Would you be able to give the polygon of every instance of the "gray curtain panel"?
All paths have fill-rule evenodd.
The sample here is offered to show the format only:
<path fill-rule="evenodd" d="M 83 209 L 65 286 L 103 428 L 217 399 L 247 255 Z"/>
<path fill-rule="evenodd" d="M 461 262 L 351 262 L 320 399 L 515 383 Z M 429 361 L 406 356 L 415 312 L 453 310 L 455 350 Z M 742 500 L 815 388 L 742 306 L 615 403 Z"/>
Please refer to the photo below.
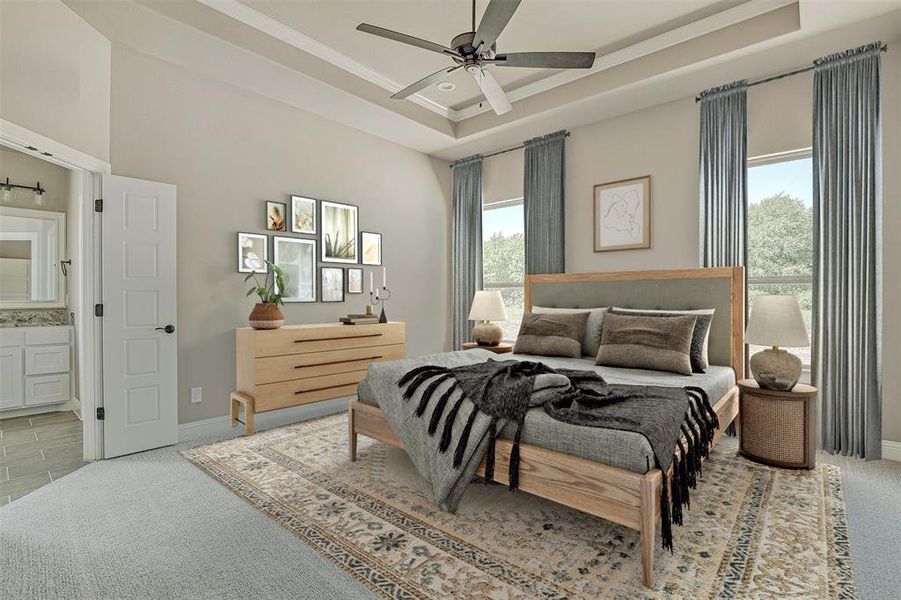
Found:
<path fill-rule="evenodd" d="M 700 93 L 700 143 L 699 150 L 700 196 L 700 248 L 701 264 L 705 267 L 742 266 L 746 265 L 747 195 L 747 116 L 746 103 L 747 81 L 741 80 Z"/>
<path fill-rule="evenodd" d="M 565 174 L 565 145 L 566 131 L 560 131 L 525 141 L 524 164 L 525 269 L 527 274 L 560 273 L 565 272 L 564 217 Z"/>
<path fill-rule="evenodd" d="M 482 155 L 476 155 L 452 163 L 453 185 L 452 261 L 452 333 L 453 349 L 459 349 L 462 343 L 470 339 L 471 325 L 468 316 L 475 291 L 482 288 Z"/>
<path fill-rule="evenodd" d="M 813 380 L 820 393 L 820 439 L 823 450 L 875 460 L 881 458 L 881 227 L 881 198 L 880 43 L 873 44 L 815 60 L 813 103 L 813 177 L 814 256 Z"/>

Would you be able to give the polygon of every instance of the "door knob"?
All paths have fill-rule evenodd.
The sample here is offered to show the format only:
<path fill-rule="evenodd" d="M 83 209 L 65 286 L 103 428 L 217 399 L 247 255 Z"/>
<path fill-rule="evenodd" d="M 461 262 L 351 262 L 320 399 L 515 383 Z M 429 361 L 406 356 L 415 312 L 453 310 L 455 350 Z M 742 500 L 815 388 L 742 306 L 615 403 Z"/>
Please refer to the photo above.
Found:
<path fill-rule="evenodd" d="M 171 324 L 169 324 L 164 327 L 156 327 L 155 330 L 163 331 L 168 334 L 170 334 L 174 333 L 175 329 L 175 327 Z"/>

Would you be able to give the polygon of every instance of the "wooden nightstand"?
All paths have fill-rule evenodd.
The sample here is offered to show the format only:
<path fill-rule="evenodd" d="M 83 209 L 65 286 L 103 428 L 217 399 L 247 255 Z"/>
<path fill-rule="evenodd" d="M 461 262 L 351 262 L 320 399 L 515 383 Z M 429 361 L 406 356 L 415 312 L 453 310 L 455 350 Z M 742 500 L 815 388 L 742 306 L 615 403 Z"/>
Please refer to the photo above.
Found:
<path fill-rule="evenodd" d="M 468 350 L 480 348 L 497 354 L 511 353 L 513 349 L 513 345 L 509 343 L 500 343 L 496 346 L 481 346 L 474 342 L 466 342 L 461 344 L 464 350 Z"/>
<path fill-rule="evenodd" d="M 743 456 L 762 463 L 785 468 L 812 469 L 816 467 L 816 387 L 799 383 L 791 391 L 762 390 L 754 379 L 744 379 L 737 382 L 740 392 L 740 409 L 739 450 Z"/>

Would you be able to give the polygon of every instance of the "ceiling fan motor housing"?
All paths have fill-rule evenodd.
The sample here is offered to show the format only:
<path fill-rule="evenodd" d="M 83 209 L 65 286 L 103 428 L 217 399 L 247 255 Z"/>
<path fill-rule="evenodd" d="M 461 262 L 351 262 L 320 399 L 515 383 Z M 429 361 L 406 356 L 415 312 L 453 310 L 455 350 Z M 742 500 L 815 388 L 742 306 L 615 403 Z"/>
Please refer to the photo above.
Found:
<path fill-rule="evenodd" d="M 475 49 L 472 43 L 475 37 L 475 32 L 466 32 L 458 35 L 451 41 L 450 46 L 456 50 L 462 55 L 466 56 L 474 54 Z"/>

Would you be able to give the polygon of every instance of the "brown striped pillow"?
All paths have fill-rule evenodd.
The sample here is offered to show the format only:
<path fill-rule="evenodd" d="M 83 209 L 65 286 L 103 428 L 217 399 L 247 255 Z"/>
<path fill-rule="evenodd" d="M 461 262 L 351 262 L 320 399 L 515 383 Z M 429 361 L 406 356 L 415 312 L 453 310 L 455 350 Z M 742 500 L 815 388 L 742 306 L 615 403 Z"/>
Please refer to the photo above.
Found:
<path fill-rule="evenodd" d="M 528 313 L 523 315 L 521 326 L 514 348 L 514 353 L 570 357 L 577 358 L 581 356 L 583 338 L 585 326 L 589 312 L 566 314 L 542 314 Z"/>
<path fill-rule="evenodd" d="M 603 320 L 601 344 L 596 361 L 598 365 L 669 371 L 687 375 L 692 375 L 690 351 L 697 315 L 690 315 L 666 317 L 652 316 L 637 316 L 608 313 Z"/>

